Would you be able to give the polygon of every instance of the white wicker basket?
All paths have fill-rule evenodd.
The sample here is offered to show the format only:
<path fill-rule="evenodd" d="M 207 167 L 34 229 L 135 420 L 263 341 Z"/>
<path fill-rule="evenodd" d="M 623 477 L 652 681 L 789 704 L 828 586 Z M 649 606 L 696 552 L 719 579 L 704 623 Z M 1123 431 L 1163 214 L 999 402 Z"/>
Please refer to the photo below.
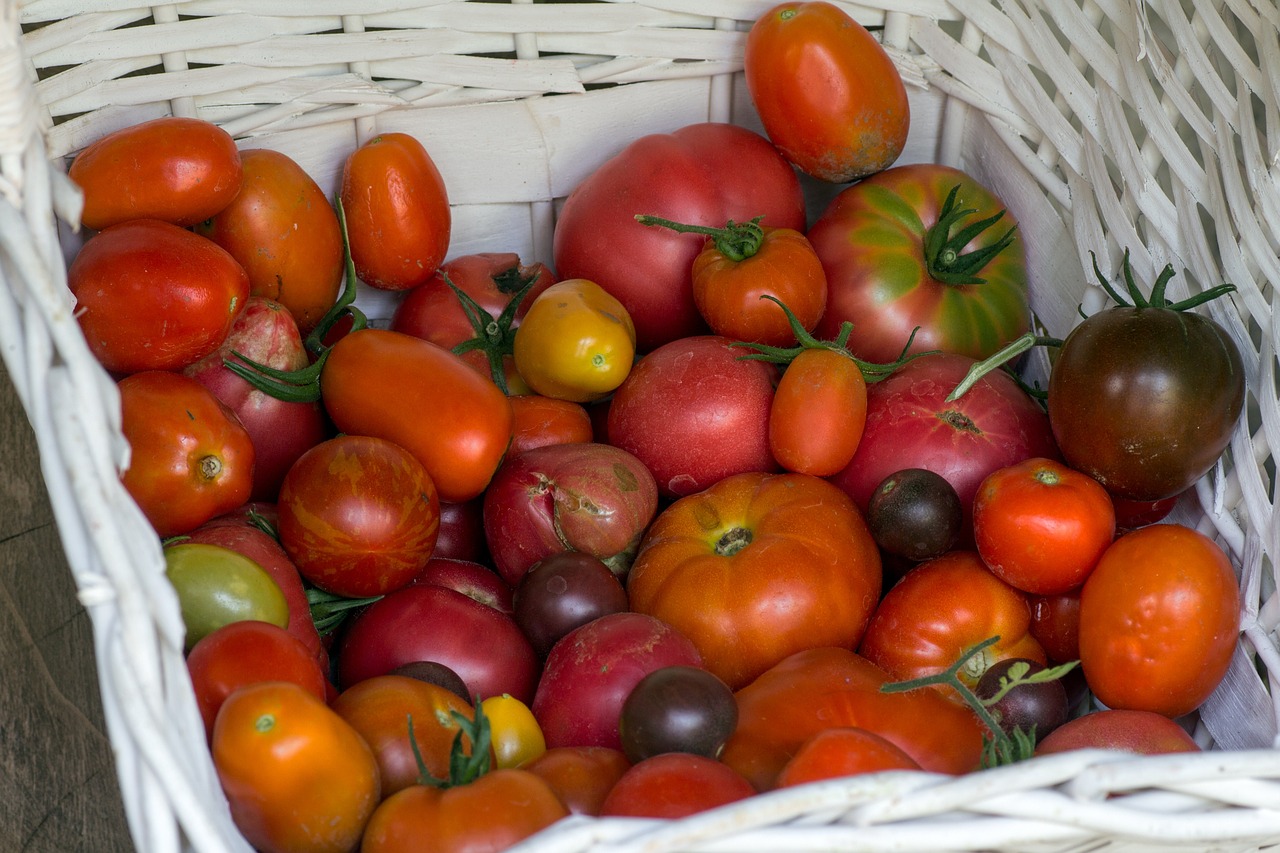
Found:
<path fill-rule="evenodd" d="M 454 212 L 454 254 L 500 249 L 547 261 L 557 204 L 590 170 L 638 136 L 710 119 L 756 125 L 740 75 L 745 31 L 771 0 L 637 0 L 633 2 L 477 2 L 438 0 L 201 0 L 142 8 L 126 0 L 4 0 L 0 33 L 0 347 L 40 444 L 42 468 L 79 593 L 93 623 L 103 702 L 128 818 L 139 851 L 245 850 L 220 793 L 183 665 L 180 618 L 154 535 L 117 480 L 129 453 L 120 433 L 116 391 L 79 336 L 64 278 L 80 200 L 62 173 L 68 156 L 109 130 L 164 114 L 194 115 L 219 122 L 245 145 L 283 149 L 331 191 L 344 155 L 376 131 L 407 130 L 423 140 L 446 178 Z M 1051 331 L 1066 333 L 1081 302 L 1088 311 L 1102 303 L 1088 267 L 1088 250 L 1098 250 L 1105 272 L 1129 246 L 1137 274 L 1149 282 L 1167 261 L 1178 270 L 1171 296 L 1230 280 L 1240 291 L 1207 308 L 1237 339 L 1248 367 L 1249 413 L 1230 446 L 1230 462 L 1200 483 L 1186 517 L 1225 546 L 1241 573 L 1244 630 L 1228 680 L 1201 710 L 1197 734 L 1210 752 L 1140 759 L 1100 752 L 1069 753 L 961 778 L 891 773 L 773 793 L 680 822 L 573 819 L 527 843 L 528 850 L 1077 850 L 1254 849 L 1280 845 L 1280 765 L 1276 569 L 1280 532 L 1272 491 L 1280 428 L 1273 319 L 1280 212 L 1280 10 L 1269 0 L 866 0 L 841 5 L 863 24 L 878 27 L 912 95 L 913 129 L 903 161 L 935 160 L 964 168 L 998 191 L 1022 222 L 1033 272 L 1033 304 Z M 389 306 L 363 294 L 365 309 L 385 318 Z"/>

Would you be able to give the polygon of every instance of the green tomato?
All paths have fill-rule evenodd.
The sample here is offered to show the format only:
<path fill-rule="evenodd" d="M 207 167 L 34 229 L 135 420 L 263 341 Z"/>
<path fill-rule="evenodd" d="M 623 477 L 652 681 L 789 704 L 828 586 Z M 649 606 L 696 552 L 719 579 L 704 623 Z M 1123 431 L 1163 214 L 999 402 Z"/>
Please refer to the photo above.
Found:
<path fill-rule="evenodd" d="M 188 652 L 201 638 L 222 626 L 236 621 L 253 620 L 268 622 L 282 628 L 288 626 L 289 612 L 287 602 L 280 588 L 269 574 L 254 561 L 229 548 L 211 544 L 187 542 L 165 547 L 166 575 L 178 594 L 182 616 L 186 629 L 185 647 Z"/>

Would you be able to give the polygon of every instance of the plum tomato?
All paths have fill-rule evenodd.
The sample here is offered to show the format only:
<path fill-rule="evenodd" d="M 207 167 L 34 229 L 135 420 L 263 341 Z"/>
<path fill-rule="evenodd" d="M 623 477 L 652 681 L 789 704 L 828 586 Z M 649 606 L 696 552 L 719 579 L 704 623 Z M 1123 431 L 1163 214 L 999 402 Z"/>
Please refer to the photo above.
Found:
<path fill-rule="evenodd" d="M 723 681 L 704 668 L 683 665 L 659 668 L 644 676 L 629 693 L 621 708 L 619 728 L 623 752 L 632 764 L 665 752 L 692 753 L 716 759 L 737 724 L 738 712 L 733 693 Z"/>
<path fill-rule="evenodd" d="M 789 471 L 823 477 L 834 475 L 846 467 L 852 459 L 861 440 L 867 417 L 867 382 L 860 366 L 842 352 L 824 347 L 804 348 L 787 365 L 778 381 L 768 417 L 768 436 L 770 452 L 781 467 Z"/>
<path fill-rule="evenodd" d="M 755 788 L 734 769 L 714 759 L 692 753 L 669 752 L 656 755 L 634 764 L 616 781 L 601 806 L 600 815 L 677 819 L 742 800 L 755 794 Z"/>
<path fill-rule="evenodd" d="M 779 774 L 776 781 L 776 787 L 783 788 L 815 781 L 890 770 L 921 770 L 917 761 L 889 740 L 868 730 L 852 726 L 840 726 L 819 731 L 803 742 Z"/>
<path fill-rule="evenodd" d="M 622 582 L 605 563 L 589 554 L 578 551 L 564 551 L 544 558 L 533 565 L 520 581 L 515 591 L 513 602 L 514 618 L 540 657 L 544 658 L 559 639 L 574 629 L 604 615 L 629 610 L 629 600 Z"/>
<path fill-rule="evenodd" d="M 260 620 L 283 630 L 289 622 L 289 608 L 282 592 L 270 575 L 255 562 L 230 548 L 210 544 L 178 542 L 164 548 L 166 576 L 176 591 L 186 632 L 185 648 L 189 652 L 202 638 L 227 624 L 242 620 Z"/>
<path fill-rule="evenodd" d="M 964 515 L 962 503 L 953 486 L 941 475 L 924 468 L 907 468 L 888 475 L 873 491 L 867 505 L 866 518 L 870 530 L 877 543 L 884 551 L 910 561 L 918 562 L 940 556 L 958 543 L 963 527 Z"/>

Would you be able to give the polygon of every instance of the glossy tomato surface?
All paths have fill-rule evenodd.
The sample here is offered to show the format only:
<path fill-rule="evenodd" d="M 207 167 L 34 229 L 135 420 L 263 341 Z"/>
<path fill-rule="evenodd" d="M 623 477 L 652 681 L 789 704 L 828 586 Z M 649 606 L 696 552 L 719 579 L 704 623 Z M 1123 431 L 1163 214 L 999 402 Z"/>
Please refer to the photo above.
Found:
<path fill-rule="evenodd" d="M 861 440 L 867 417 L 867 383 L 859 366 L 845 354 L 826 348 L 803 349 L 786 367 L 778 382 L 769 413 L 768 432 L 770 452 L 778 463 L 788 471 L 824 477 L 836 474 L 847 466 L 853 457 Z"/>
<path fill-rule="evenodd" d="M 659 618 L 684 634 L 698 647 L 706 667 L 736 690 L 793 652 L 825 645 L 855 647 L 880 596 L 881 566 L 878 551 L 862 517 L 848 496 L 826 481 L 808 475 L 747 473 L 726 478 L 703 492 L 683 498 L 664 510 L 648 529 L 626 583 L 632 609 Z"/>
<path fill-rule="evenodd" d="M 829 295 L 827 309 L 815 332 L 821 338 L 833 338 L 844 321 L 852 322 L 855 330 L 848 344 L 853 353 L 866 361 L 890 363 L 902 352 L 916 329 L 910 352 L 941 350 L 982 360 L 1030 329 L 1028 282 L 1023 243 L 1007 210 L 997 222 L 956 247 L 945 246 L 945 238 L 966 235 L 967 226 L 1005 211 L 1004 202 L 966 173 L 937 164 L 913 164 L 893 167 L 845 188 L 835 197 L 807 233 L 826 270 Z M 952 188 L 958 187 L 955 210 L 971 212 L 952 227 L 934 231 Z M 991 258 L 982 253 L 1000 243 L 1007 233 L 1011 241 Z"/>

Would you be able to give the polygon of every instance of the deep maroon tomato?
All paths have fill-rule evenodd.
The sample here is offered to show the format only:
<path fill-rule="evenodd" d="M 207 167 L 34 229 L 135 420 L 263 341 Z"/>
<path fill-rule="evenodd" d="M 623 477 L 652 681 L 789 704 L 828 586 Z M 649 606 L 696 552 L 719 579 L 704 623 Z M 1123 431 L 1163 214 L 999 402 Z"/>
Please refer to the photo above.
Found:
<path fill-rule="evenodd" d="M 188 532 L 216 516 L 229 512 L 247 501 L 252 487 L 254 450 L 251 438 L 231 410 L 195 379 L 166 371 L 146 371 L 123 378 L 118 385 L 121 402 L 121 429 L 131 448 L 130 461 L 121 482 L 162 538 Z"/>
<path fill-rule="evenodd" d="M 881 481 L 869 498 L 866 514 L 869 529 L 880 547 L 891 554 L 913 561 L 920 561 L 940 556 L 957 544 L 963 528 L 964 510 L 960 499 L 951 483 L 935 472 L 922 468 L 908 468 L 890 474 Z"/>
<path fill-rule="evenodd" d="M 1014 684 L 1004 695 L 987 705 L 1005 732 L 1011 735 L 1017 729 L 1041 739 L 1067 721 L 1069 710 L 1067 689 L 1059 678 L 1043 681 Z M 1002 690 L 1001 680 L 1009 675 L 1014 666 L 1026 667 L 1025 675 L 1033 675 L 1046 669 L 1042 663 L 1030 659 L 1008 658 L 997 662 L 985 671 L 973 689 L 975 694 L 980 700 L 990 700 Z"/>
<path fill-rule="evenodd" d="M 891 166 L 905 145 L 910 122 L 910 111 L 905 87 L 896 66 L 876 39 L 841 8 L 826 2 L 786 2 L 761 15 L 750 29 L 745 49 L 745 77 L 750 95 L 770 139 L 789 160 L 808 175 L 834 183 L 849 183 Z"/>
<path fill-rule="evenodd" d="M 1049 383 L 1048 410 L 1054 436 L 1068 464 L 1096 478 L 1111 494 L 1133 501 L 1158 501 L 1181 493 L 1211 469 L 1228 444 L 1238 424 L 1245 401 L 1246 375 L 1238 348 L 1225 329 L 1209 317 L 1168 303 L 1162 294 L 1174 271 L 1169 265 L 1159 277 L 1148 300 L 1102 309 L 1077 325 L 1066 338 L 1054 362 Z"/>
<path fill-rule="evenodd" d="M 433 275 L 446 255 L 450 240 L 452 220 L 445 181 L 421 141 L 405 133 L 383 133 L 365 142 L 347 158 L 343 172 L 340 193 L 347 223 L 351 258 L 359 278 L 376 289 L 403 290 L 422 285 Z"/>
<path fill-rule="evenodd" d="M 622 583 L 606 564 L 594 556 L 578 551 L 565 551 L 550 555 L 534 564 L 521 579 L 514 596 L 514 617 L 540 656 L 544 658 L 559 639 L 574 629 L 604 615 L 626 611 L 628 607 L 628 597 Z"/>
<path fill-rule="evenodd" d="M 284 153 L 266 149 L 246 149 L 240 153 L 243 175 L 239 190 L 229 205 L 195 229 L 227 250 L 244 268 L 249 277 L 252 294 L 278 302 L 289 311 L 305 337 L 337 300 L 344 272 L 344 251 L 338 218 L 324 191 L 298 163 Z"/>
<path fill-rule="evenodd" d="M 514 590 L 491 568 L 477 562 L 436 556 L 434 554 L 423 569 L 414 579 L 413 583 L 443 586 L 462 593 L 481 603 L 508 614 L 513 612 Z"/>
<path fill-rule="evenodd" d="M 285 477 L 278 500 L 278 537 L 306 580 L 326 591 L 351 598 L 379 595 L 406 585 L 425 568 L 435 543 L 439 519 L 439 503 L 433 483 L 421 464 L 407 451 L 387 440 L 362 436 L 340 436 L 317 445 L 302 455 Z"/>
<path fill-rule="evenodd" d="M 856 356 L 873 363 L 894 362 L 917 327 L 910 351 L 943 350 L 982 360 L 1029 330 L 1030 321 L 1024 248 L 1014 220 L 1001 200 L 966 173 L 937 163 L 895 166 L 840 191 L 808 233 L 828 275 L 828 307 L 814 334 L 821 338 L 834 337 L 843 322 L 852 322 L 855 331 L 847 345 Z M 973 223 L 1003 213 L 1002 218 L 974 236 L 970 230 Z M 950 192 L 959 187 L 953 205 L 947 205 Z"/>
<path fill-rule="evenodd" d="M 127 220 L 153 218 L 188 227 L 217 214 L 235 198 L 241 184 L 242 160 L 233 138 L 223 129 L 207 121 L 187 117 L 167 116 L 122 128 L 95 141 L 79 153 L 69 168 L 69 176 L 84 192 L 83 225 L 97 231 Z"/>
<path fill-rule="evenodd" d="M 619 731 L 624 753 L 633 764 L 660 753 L 681 752 L 717 758 L 737 724 L 738 712 L 732 689 L 714 674 L 701 667 L 678 665 L 657 669 L 643 677 L 628 694 L 620 712 Z"/>
<path fill-rule="evenodd" d="M 677 222 L 719 225 L 731 219 L 743 222 L 762 215 L 764 225 L 803 231 L 806 223 L 803 197 L 798 178 L 790 165 L 766 138 L 743 127 L 720 123 L 698 123 L 667 134 L 655 134 L 639 138 L 592 172 L 568 197 L 558 217 L 554 237 L 554 265 L 561 278 L 585 278 L 595 282 L 621 301 L 635 325 L 638 351 L 647 352 L 667 342 L 706 331 L 692 295 L 692 264 L 705 242 L 701 236 L 647 227 L 635 220 L 638 214 L 654 215 Z"/>
<path fill-rule="evenodd" d="M 80 249 L 68 270 L 68 285 L 77 302 L 76 316 L 91 351 L 108 371 L 125 374 L 151 369 L 178 370 L 214 351 L 222 343 L 247 303 L 250 282 L 244 270 L 234 258 L 214 242 L 170 223 L 152 219 L 124 221 L 95 235 Z"/>

